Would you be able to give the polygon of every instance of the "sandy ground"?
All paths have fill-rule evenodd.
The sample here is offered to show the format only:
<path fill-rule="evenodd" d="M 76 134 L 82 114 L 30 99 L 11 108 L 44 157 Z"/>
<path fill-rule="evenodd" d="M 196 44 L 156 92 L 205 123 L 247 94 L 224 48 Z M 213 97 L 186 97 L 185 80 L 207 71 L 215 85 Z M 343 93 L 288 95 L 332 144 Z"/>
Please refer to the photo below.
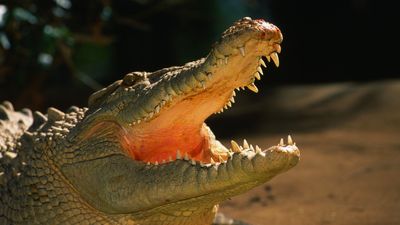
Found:
<path fill-rule="evenodd" d="M 250 142 L 265 146 L 277 144 L 279 139 L 290 132 L 301 149 L 301 161 L 296 167 L 285 173 L 277 176 L 269 182 L 242 195 L 233 198 L 223 203 L 220 210 L 228 215 L 242 220 L 254 225 L 326 225 L 330 224 L 341 225 L 400 225 L 400 81 L 385 81 L 385 82 L 362 84 L 340 84 L 320 86 L 305 86 L 285 87 L 274 92 L 272 97 L 258 103 L 232 110 L 228 117 L 253 118 L 243 122 L 250 123 L 257 118 L 257 126 L 251 128 L 254 132 L 245 136 Z M 237 138 L 245 135 L 239 132 Z"/>

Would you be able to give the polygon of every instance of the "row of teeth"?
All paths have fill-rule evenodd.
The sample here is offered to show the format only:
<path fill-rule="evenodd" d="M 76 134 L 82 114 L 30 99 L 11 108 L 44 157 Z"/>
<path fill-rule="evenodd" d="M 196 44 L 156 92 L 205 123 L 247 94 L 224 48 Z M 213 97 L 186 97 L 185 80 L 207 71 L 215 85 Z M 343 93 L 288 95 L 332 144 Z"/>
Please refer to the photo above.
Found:
<path fill-rule="evenodd" d="M 278 68 L 279 66 L 279 60 L 278 53 L 281 53 L 281 49 L 280 45 L 278 45 L 274 46 L 278 49 L 275 50 L 277 51 L 272 53 L 268 56 L 266 56 L 267 59 L 269 63 L 271 59 L 271 57 L 273 61 Z M 242 56 L 245 57 L 245 47 L 240 47 L 239 50 Z"/>
<path fill-rule="evenodd" d="M 232 140 L 231 141 L 231 147 L 229 150 L 232 152 L 236 153 L 240 153 L 245 150 L 251 150 L 257 153 L 261 153 L 262 152 L 261 148 L 257 145 L 256 144 L 255 149 L 250 143 L 250 146 L 245 138 L 243 141 L 243 146 L 240 146 L 236 141 Z M 280 139 L 280 141 L 277 146 L 279 147 L 290 146 L 296 146 L 296 143 L 295 143 L 290 135 L 288 135 L 287 142 L 287 146 L 285 143 L 283 138 Z"/>
<path fill-rule="evenodd" d="M 243 146 L 240 146 L 236 141 L 232 140 L 231 141 L 231 147 L 228 152 L 228 155 L 230 159 L 235 153 L 240 154 L 244 152 L 246 152 L 247 155 L 250 150 L 252 153 L 259 154 L 265 156 L 265 154 L 259 146 L 257 145 L 254 146 L 248 143 L 246 139 L 244 139 L 243 142 Z M 172 162 L 176 160 L 182 160 L 186 161 L 195 166 L 195 165 L 199 165 L 202 167 L 208 167 L 221 164 L 227 162 L 221 156 L 217 156 L 219 157 L 219 162 L 215 162 L 211 157 L 210 163 L 206 163 L 199 161 L 194 161 L 196 160 L 190 158 L 188 154 L 186 152 L 183 156 L 179 150 L 177 150 L 175 159 L 174 159 L 170 156 L 168 160 L 168 162 Z M 296 146 L 296 144 L 292 139 L 290 135 L 289 135 L 287 139 L 287 146 L 284 142 L 284 139 L 282 138 L 281 137 L 280 141 L 277 146 L 279 147 L 292 146 Z M 163 164 L 167 163 L 167 160 L 164 160 L 160 163 L 157 161 L 153 163 L 149 162 L 146 163 L 147 166 L 154 165 L 158 166 L 159 164 Z"/>
<path fill-rule="evenodd" d="M 221 163 L 225 163 L 226 161 L 221 158 L 223 157 L 219 156 L 219 161 L 221 162 L 215 162 L 211 157 L 211 162 L 209 163 L 205 163 L 201 161 L 197 161 L 189 157 L 189 156 L 186 152 L 183 156 L 180 151 L 181 150 L 177 150 L 175 159 L 174 160 L 170 155 L 168 161 L 166 160 L 162 160 L 161 164 L 157 161 L 153 162 L 155 163 L 147 162 L 146 165 L 155 165 L 164 164 L 168 162 L 174 162 L 172 161 L 178 160 L 182 160 L 187 161 L 193 165 L 199 164 L 201 167 L 207 167 L 212 165 L 216 165 Z"/>
<path fill-rule="evenodd" d="M 232 104 L 235 103 L 234 97 L 236 96 L 236 91 L 244 90 L 245 88 L 246 87 L 253 92 L 258 93 L 258 90 L 259 91 L 257 87 L 254 83 L 254 80 L 257 79 L 257 80 L 261 80 L 261 75 L 265 75 L 263 73 L 262 66 L 266 68 L 267 68 L 266 64 L 262 58 L 261 56 L 259 59 L 259 63 L 256 71 L 253 76 L 254 76 L 254 78 L 253 82 L 249 84 L 246 86 L 238 87 L 234 90 L 233 91 L 231 97 L 227 103 L 219 110 L 221 111 L 216 112 L 217 114 L 221 113 L 226 109 L 232 107 Z M 279 68 L 279 58 L 278 53 L 282 52 L 281 51 L 281 48 L 278 44 L 277 51 L 278 52 L 274 52 L 267 56 L 265 56 L 268 62 L 273 61 L 277 68 L 278 66 Z M 243 47 L 239 48 L 240 52 L 243 57 L 245 56 L 245 49 L 246 48 Z M 225 62 L 227 62 L 227 57 L 225 57 Z"/>

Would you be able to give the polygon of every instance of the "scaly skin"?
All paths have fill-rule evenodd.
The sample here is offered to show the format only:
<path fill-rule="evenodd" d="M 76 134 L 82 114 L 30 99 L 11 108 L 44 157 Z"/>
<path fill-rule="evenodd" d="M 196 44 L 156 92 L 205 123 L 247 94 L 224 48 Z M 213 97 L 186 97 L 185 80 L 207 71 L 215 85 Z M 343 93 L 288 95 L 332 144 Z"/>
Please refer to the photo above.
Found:
<path fill-rule="evenodd" d="M 198 225 L 211 224 L 216 213 L 218 203 L 230 197 L 244 192 L 295 166 L 299 159 L 299 151 L 289 137 L 287 146 L 283 142 L 264 150 L 244 142 L 242 147 L 232 140 L 232 148 L 227 148 L 217 141 L 209 128 L 205 125 L 204 120 L 211 115 L 231 106 L 236 88 L 247 87 L 254 92 L 258 91 L 253 82 L 260 77 L 263 56 L 279 65 L 278 55 L 282 36 L 278 28 L 261 20 L 243 18 L 223 33 L 221 39 L 216 43 L 207 57 L 178 67 L 171 67 L 150 73 L 144 72 L 131 73 L 90 97 L 88 108 L 71 107 L 66 113 L 50 107 L 46 116 L 36 111 L 32 116 L 29 110 L 15 112 L 9 102 L 0 107 L 0 153 L 0 224 L 139 224 Z"/>

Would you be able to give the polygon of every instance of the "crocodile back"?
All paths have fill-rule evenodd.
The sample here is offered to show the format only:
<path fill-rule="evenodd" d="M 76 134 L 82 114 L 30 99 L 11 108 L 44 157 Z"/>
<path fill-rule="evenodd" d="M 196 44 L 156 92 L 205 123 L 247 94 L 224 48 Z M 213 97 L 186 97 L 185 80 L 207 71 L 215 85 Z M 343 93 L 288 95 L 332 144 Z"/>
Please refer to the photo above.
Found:
<path fill-rule="evenodd" d="M 13 105 L 10 102 L 6 101 L 0 104 L 0 157 L 8 152 L 15 152 L 15 148 L 18 140 L 22 135 L 31 125 L 33 121 L 32 112 L 28 109 L 24 109 L 20 111 L 14 111 Z"/>

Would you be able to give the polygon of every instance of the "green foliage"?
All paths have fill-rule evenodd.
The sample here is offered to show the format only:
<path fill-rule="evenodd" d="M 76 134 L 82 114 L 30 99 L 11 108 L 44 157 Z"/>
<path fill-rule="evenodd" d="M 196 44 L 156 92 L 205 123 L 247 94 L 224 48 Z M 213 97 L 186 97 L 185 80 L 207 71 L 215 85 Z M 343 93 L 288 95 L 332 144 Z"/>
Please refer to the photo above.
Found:
<path fill-rule="evenodd" d="M 100 39 L 107 38 L 102 29 L 105 26 L 104 21 L 109 20 L 112 14 L 112 10 L 109 5 L 102 1 L 89 1 L 79 2 L 79 7 L 73 8 L 73 2 L 69 0 L 56 0 L 52 1 L 30 0 L 24 0 L 22 1 L 17 1 L 4 5 L 0 4 L 0 63 L 3 69 L 0 70 L 0 76 L 1 80 L 12 80 L 15 82 L 23 84 L 30 81 L 32 76 L 40 76 L 44 77 L 43 81 L 48 80 L 53 76 L 65 76 L 80 80 L 80 69 L 74 61 L 75 47 L 87 44 L 91 46 Z M 93 52 L 102 51 L 103 46 L 98 46 L 98 48 L 91 48 Z M 92 15 L 89 21 L 83 19 L 86 14 Z M 96 53 L 88 54 L 92 57 L 96 57 Z M 99 11 L 97 8 L 104 9 Z M 107 44 L 112 43 L 109 40 Z M 106 72 L 107 68 L 102 71 Z M 80 21 L 79 25 L 76 21 Z"/>

